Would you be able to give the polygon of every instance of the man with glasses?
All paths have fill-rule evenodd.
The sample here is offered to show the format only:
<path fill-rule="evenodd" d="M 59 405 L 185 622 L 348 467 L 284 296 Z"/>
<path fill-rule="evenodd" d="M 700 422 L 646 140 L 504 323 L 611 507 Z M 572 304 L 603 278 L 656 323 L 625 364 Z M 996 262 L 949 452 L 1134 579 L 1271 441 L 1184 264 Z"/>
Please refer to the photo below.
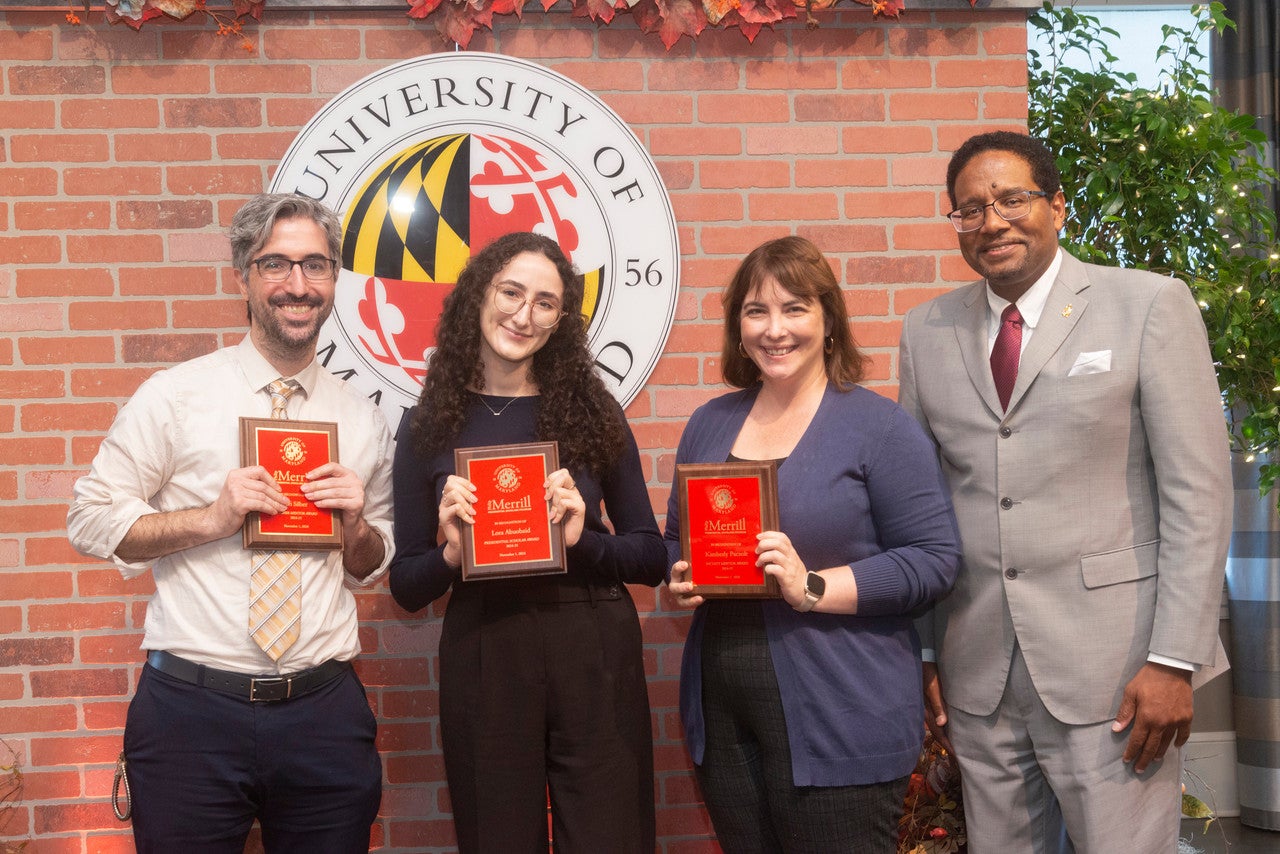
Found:
<path fill-rule="evenodd" d="M 147 609 L 143 645 L 148 657 L 126 719 L 123 760 L 132 797 L 134 837 L 139 852 L 241 852 L 256 817 L 267 852 L 365 852 L 380 802 L 381 765 L 375 742 L 376 723 L 350 661 L 361 651 L 352 587 L 369 586 L 385 572 L 392 555 L 390 489 L 392 438 L 381 412 L 362 395 L 329 373 L 315 360 L 318 332 L 333 308 L 342 227 L 333 212 L 305 196 L 278 194 L 254 197 L 234 216 L 230 233 L 235 279 L 248 304 L 249 330 L 242 342 L 153 375 L 121 410 L 87 474 L 77 482 L 67 524 L 72 544 L 81 552 L 114 562 L 127 579 L 151 569 L 156 591 Z M 316 460 L 299 489 L 318 508 L 337 511 L 343 535 L 340 551 L 249 550 L 243 546 L 242 525 L 251 512 L 270 517 L 291 505 L 275 476 L 263 466 L 241 467 L 240 416 L 338 423 L 339 461 Z"/>
<path fill-rule="evenodd" d="M 956 151 L 947 170 L 947 188 L 962 256 L 983 279 L 909 311 L 900 344 L 900 403 L 919 420 L 936 443 L 959 521 L 964 561 L 955 589 L 921 620 L 927 717 L 935 735 L 952 745 L 961 768 L 969 847 L 973 854 L 1168 852 L 1176 849 L 1180 815 L 1181 747 L 1190 733 L 1193 672 L 1215 665 L 1219 603 L 1231 517 L 1227 440 L 1217 384 L 1199 311 L 1187 287 L 1176 279 L 1082 263 L 1059 249 L 1057 237 L 1067 215 L 1053 156 L 1040 141 L 1007 131 L 974 136 Z"/>

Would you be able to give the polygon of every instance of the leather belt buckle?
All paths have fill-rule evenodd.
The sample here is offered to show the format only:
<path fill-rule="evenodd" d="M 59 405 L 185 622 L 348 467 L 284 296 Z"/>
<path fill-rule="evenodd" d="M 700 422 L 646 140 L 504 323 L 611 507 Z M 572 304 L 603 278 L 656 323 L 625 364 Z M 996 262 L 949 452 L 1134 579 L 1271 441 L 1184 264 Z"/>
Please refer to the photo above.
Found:
<path fill-rule="evenodd" d="M 250 678 L 249 702 L 267 702 L 285 700 L 290 698 L 292 691 L 293 676 L 283 678 L 267 678 L 263 679 L 255 678 Z"/>

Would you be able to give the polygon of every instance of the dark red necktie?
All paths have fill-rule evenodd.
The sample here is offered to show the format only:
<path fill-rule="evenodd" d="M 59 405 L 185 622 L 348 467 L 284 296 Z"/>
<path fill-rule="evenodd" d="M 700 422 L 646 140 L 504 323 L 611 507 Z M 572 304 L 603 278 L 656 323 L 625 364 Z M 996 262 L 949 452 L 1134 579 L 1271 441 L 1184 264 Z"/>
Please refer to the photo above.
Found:
<path fill-rule="evenodd" d="M 990 362 L 994 381 L 1002 408 L 1006 410 L 1016 380 L 1021 347 L 1023 319 L 1014 304 L 1009 304 L 1002 313 L 1000 327 L 990 357 Z"/>

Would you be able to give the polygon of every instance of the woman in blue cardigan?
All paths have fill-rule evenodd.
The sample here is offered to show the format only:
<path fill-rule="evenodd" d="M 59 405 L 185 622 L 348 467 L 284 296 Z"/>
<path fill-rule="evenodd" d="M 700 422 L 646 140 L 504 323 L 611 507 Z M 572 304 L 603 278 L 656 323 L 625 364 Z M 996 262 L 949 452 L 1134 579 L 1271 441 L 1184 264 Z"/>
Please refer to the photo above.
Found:
<path fill-rule="evenodd" d="M 744 852 L 894 852 L 906 783 L 918 757 L 924 732 L 919 647 L 911 617 L 950 590 L 960 555 L 956 525 L 932 446 L 914 420 L 894 403 L 859 386 L 864 363 L 849 331 L 846 306 L 830 266 L 815 245 L 799 236 L 767 242 L 747 255 L 724 294 L 723 375 L 738 390 L 711 401 L 694 412 L 679 443 L 677 463 L 777 460 L 781 530 L 760 534 L 756 562 L 780 582 L 781 600 L 703 600 L 689 579 L 689 565 L 680 558 L 680 507 L 674 491 L 668 503 L 666 528 L 671 590 L 681 604 L 697 608 L 685 645 L 681 678 L 681 709 L 688 744 L 718 840 L 728 854 Z"/>

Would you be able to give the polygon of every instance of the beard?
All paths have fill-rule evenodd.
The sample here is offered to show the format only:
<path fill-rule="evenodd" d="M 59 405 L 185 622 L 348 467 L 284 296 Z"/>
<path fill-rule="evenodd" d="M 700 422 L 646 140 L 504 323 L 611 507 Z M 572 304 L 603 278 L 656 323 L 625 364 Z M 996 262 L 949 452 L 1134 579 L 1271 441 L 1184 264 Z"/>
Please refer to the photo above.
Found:
<path fill-rule="evenodd" d="M 320 330 L 332 311 L 332 302 L 326 303 L 320 296 L 309 295 L 300 298 L 279 294 L 267 300 L 249 298 L 248 305 L 251 323 L 258 328 L 261 343 L 279 352 L 294 353 L 314 348 Z M 313 319 L 304 324 L 290 322 L 285 307 L 294 305 L 305 305 L 319 310 Z"/>

